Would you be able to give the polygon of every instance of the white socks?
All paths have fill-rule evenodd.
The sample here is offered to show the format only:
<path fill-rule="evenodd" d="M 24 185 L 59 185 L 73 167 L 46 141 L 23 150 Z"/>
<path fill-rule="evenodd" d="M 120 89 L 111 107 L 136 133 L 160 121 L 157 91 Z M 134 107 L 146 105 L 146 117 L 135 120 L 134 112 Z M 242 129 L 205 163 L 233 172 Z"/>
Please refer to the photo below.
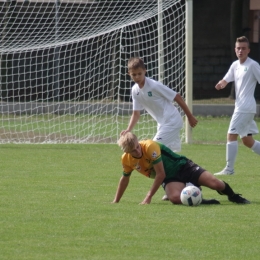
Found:
<path fill-rule="evenodd" d="M 238 141 L 230 141 L 232 142 L 227 142 L 226 147 L 226 161 L 227 163 L 225 169 L 229 171 L 234 171 L 234 166 L 236 158 L 238 151 Z M 254 144 L 251 149 L 252 149 L 252 151 L 259 155 L 260 155 L 260 142 L 255 140 Z"/>
<path fill-rule="evenodd" d="M 255 140 L 254 144 L 251 148 L 253 152 L 258 153 L 256 154 L 260 155 L 260 142 Z"/>
<path fill-rule="evenodd" d="M 234 171 L 234 166 L 238 150 L 238 141 L 230 141 L 232 142 L 227 142 L 226 147 L 226 158 L 227 164 L 225 169 L 227 169 L 229 171 Z M 260 142 L 259 145 L 260 146 Z M 260 149 L 260 147 L 258 148 Z M 253 147 L 252 148 L 253 150 Z"/>

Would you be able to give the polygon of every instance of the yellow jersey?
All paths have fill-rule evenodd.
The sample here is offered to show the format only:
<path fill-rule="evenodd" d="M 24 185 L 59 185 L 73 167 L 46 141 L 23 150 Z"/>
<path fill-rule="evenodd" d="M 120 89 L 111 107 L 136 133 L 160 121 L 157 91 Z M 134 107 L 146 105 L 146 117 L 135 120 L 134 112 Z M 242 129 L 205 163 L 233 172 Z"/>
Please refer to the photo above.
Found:
<path fill-rule="evenodd" d="M 155 178 L 155 174 L 156 174 L 154 170 L 153 165 L 163 161 L 166 177 L 166 179 L 175 175 L 180 169 L 184 165 L 185 165 L 188 159 L 185 156 L 179 155 L 175 153 L 163 144 L 156 142 L 152 140 L 143 140 L 139 141 L 142 151 L 142 158 L 136 158 L 132 157 L 129 153 L 124 153 L 121 158 L 123 169 L 123 176 L 130 176 L 133 170 L 135 170 L 147 177 L 151 178 Z"/>

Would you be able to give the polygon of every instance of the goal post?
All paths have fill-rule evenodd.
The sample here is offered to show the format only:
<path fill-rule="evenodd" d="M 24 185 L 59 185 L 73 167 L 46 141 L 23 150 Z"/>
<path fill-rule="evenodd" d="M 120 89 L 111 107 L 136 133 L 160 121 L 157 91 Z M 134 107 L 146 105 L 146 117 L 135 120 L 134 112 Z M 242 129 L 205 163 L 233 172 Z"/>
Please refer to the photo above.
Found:
<path fill-rule="evenodd" d="M 0 143 L 115 143 L 119 136 L 121 131 L 126 128 L 132 112 L 131 93 L 132 82 L 127 74 L 127 60 L 133 56 L 140 56 L 145 62 L 147 69 L 147 76 L 160 81 L 181 94 L 191 109 L 190 93 L 187 89 L 192 78 L 190 74 L 191 68 L 186 67 L 191 58 L 192 53 L 185 50 L 191 45 L 186 41 L 192 41 L 187 34 L 190 25 L 185 24 L 190 21 L 189 6 L 193 0 L 11 0 L 0 0 L 0 14 L 3 18 L 0 23 Z M 141 138 L 152 138 L 156 132 L 156 122 L 143 110 L 139 123 L 135 127 L 134 132 Z M 183 142 L 187 131 L 186 123 L 182 133 Z"/>
<path fill-rule="evenodd" d="M 185 49 L 186 51 L 186 56 L 185 54 L 186 60 L 185 62 L 186 66 L 185 72 L 186 88 L 186 103 L 192 113 L 193 111 L 193 101 L 192 103 L 193 97 L 193 64 L 192 66 L 193 58 L 193 0 L 186 0 L 186 42 L 185 40 L 186 45 Z M 192 143 L 192 129 L 190 125 L 189 124 L 187 117 L 185 117 L 185 140 L 188 144 Z"/>

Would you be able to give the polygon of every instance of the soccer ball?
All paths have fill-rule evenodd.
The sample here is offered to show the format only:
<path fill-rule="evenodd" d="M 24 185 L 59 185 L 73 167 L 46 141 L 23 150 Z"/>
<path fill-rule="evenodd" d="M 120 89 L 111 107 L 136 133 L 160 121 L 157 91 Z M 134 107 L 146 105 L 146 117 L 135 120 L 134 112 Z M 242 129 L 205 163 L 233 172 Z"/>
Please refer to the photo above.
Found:
<path fill-rule="evenodd" d="M 182 191 L 180 197 L 181 201 L 184 205 L 191 206 L 195 206 L 199 205 L 202 201 L 202 196 L 201 191 L 198 187 L 194 186 L 186 186 Z"/>

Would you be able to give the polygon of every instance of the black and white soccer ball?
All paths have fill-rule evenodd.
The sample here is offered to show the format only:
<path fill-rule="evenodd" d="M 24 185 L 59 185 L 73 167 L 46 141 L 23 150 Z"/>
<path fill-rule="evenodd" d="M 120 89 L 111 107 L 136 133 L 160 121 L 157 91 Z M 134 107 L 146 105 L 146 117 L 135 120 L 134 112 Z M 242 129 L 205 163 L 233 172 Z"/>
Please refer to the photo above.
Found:
<path fill-rule="evenodd" d="M 180 197 L 182 204 L 189 206 L 197 206 L 201 204 L 202 200 L 202 195 L 201 191 L 198 187 L 194 186 L 186 186 L 182 191 Z"/>

